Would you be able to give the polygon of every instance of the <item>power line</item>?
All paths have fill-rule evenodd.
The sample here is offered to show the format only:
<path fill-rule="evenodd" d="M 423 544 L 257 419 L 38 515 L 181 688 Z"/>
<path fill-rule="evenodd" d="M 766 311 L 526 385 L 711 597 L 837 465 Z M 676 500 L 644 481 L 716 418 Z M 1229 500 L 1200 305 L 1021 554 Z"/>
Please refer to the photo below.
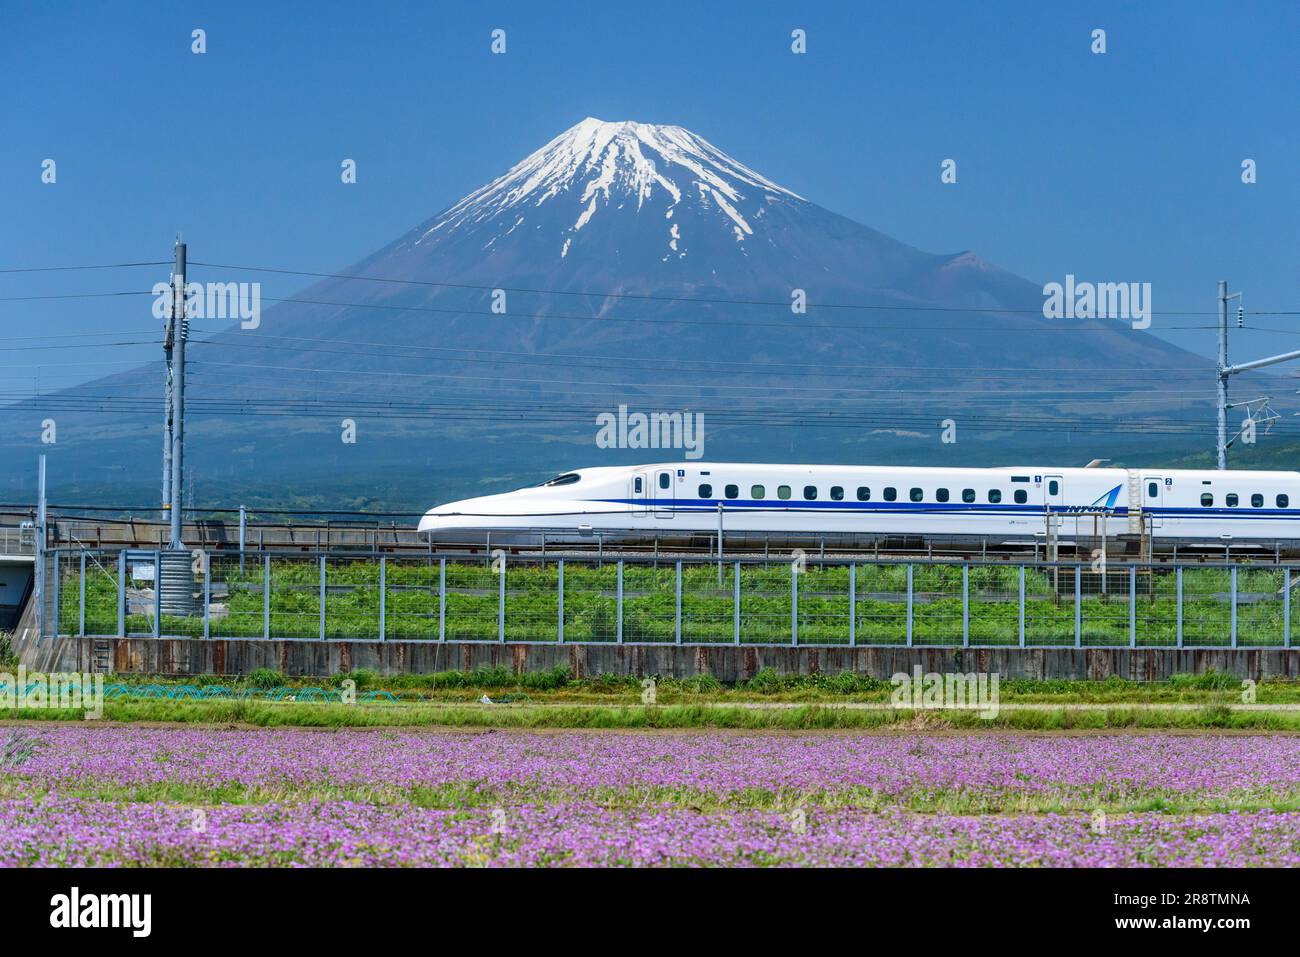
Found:
<path fill-rule="evenodd" d="M 78 349 L 92 348 L 99 349 L 111 347 L 145 345 L 157 345 L 157 340 L 131 340 L 127 341 L 91 343 L 73 343 L 26 346 L 14 346 L 0 345 L 0 352 L 29 351 Z"/>
<path fill-rule="evenodd" d="M 756 306 L 778 306 L 789 309 L 791 302 L 787 300 L 750 300 L 713 297 L 693 297 L 599 291 L 579 291 L 404 279 L 349 274 L 317 272 L 270 267 L 209 263 L 196 261 L 191 264 L 211 268 L 302 276 L 314 278 L 340 279 L 431 287 L 469 289 L 480 291 L 493 291 L 497 289 L 528 294 L 577 296 L 661 302 Z M 865 304 L 859 303 L 816 303 L 809 301 L 807 307 L 859 310 L 954 312 L 963 313 L 1017 313 L 1041 315 L 1042 309 L 1019 309 Z M 1192 315 L 1215 316 L 1214 312 L 1180 310 L 1155 313 L 1153 315 Z"/>
<path fill-rule="evenodd" d="M 423 516 L 427 509 L 404 512 L 398 511 L 372 511 L 323 508 L 319 509 L 279 509 L 245 506 L 246 514 L 283 515 L 337 515 L 368 516 L 377 518 Z M 158 512 L 158 505 L 111 505 L 99 506 L 83 504 L 49 504 L 46 509 L 110 513 Z M 239 514 L 241 510 L 236 507 L 213 507 L 209 508 L 186 506 L 184 511 L 190 514 Z M 30 509 L 35 507 L 29 503 L 0 503 L 0 509 L 5 511 Z M 66 514 L 57 516 L 65 521 L 84 517 L 74 514 Z"/>
<path fill-rule="evenodd" d="M 454 402 L 381 402 L 352 398 L 345 403 L 304 399 L 292 400 L 263 397 L 254 400 L 196 399 L 196 412 L 226 416 L 342 415 L 371 418 L 484 421 L 503 424 L 512 417 L 521 422 L 592 422 L 594 415 L 610 412 L 604 406 L 557 406 L 540 409 L 533 405 L 510 406 L 500 403 L 493 408 Z M 727 423 L 816 427 L 898 429 L 936 429 L 935 415 L 910 412 L 885 416 L 870 413 L 780 409 L 710 408 L 691 409 Z M 1117 420 L 1058 418 L 1008 413 L 993 415 L 959 415 L 958 420 L 967 429 L 1007 432 L 1048 429 L 1080 433 L 1127 432 L 1187 435 L 1209 433 L 1208 429 L 1194 421 L 1181 422 L 1146 418 Z M 151 412 L 154 405 L 145 398 L 101 397 L 96 408 Z M 88 404 L 85 398 L 71 405 L 55 401 L 48 406 L 81 410 Z"/>
<path fill-rule="evenodd" d="M 46 301 L 53 300 L 104 298 L 149 295 L 154 295 L 153 291 L 120 291 L 122 292 L 58 294 L 0 297 L 0 302 Z"/>
<path fill-rule="evenodd" d="M 152 266 L 171 265 L 171 261 L 143 261 L 133 262 L 104 264 L 28 267 L 8 267 L 0 268 L 0 274 L 34 273 L 51 272 L 92 270 L 113 269 Z"/>
<path fill-rule="evenodd" d="M 223 264 L 195 261 L 189 264 L 203 267 L 306 277 L 485 291 L 503 290 L 528 294 L 635 300 L 639 301 L 723 305 L 789 307 L 791 302 L 783 300 L 759 300 L 718 297 L 669 296 L 656 294 L 586 290 L 566 290 L 442 281 L 404 279 L 348 273 L 334 273 L 240 264 Z M 1026 309 L 862 303 L 808 302 L 807 308 L 819 308 L 876 311 L 905 311 L 1039 315 L 1042 309 Z M 170 259 L 113 263 L 18 267 L 0 267 L 0 274 L 23 274 L 166 266 L 172 265 Z M 149 293 L 74 294 L 64 297 L 3 297 L 0 301 L 22 301 L 32 298 L 79 298 L 113 295 L 145 295 Z M 1164 310 L 1151 315 L 1216 316 L 1216 312 L 1193 310 Z M 1300 310 L 1252 310 L 1246 314 L 1257 316 L 1300 315 Z"/>

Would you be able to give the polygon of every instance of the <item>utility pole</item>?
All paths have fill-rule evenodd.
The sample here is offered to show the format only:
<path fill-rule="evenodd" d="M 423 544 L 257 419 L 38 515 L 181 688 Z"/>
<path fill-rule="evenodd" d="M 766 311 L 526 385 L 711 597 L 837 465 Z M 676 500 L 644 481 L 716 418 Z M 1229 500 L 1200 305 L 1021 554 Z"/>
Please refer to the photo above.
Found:
<path fill-rule="evenodd" d="M 165 327 L 165 335 L 163 347 L 165 359 L 165 407 L 163 445 L 162 482 L 161 502 L 164 513 L 171 507 L 171 468 L 173 423 L 174 419 L 173 400 L 173 351 L 178 303 L 178 297 L 176 293 L 175 274 L 172 275 L 172 301 Z M 183 296 L 180 301 L 183 309 Z"/>
<path fill-rule="evenodd" d="M 182 534 L 184 417 L 185 353 L 189 322 L 185 299 L 187 247 L 178 237 L 175 246 L 175 255 L 173 301 L 173 335 L 171 387 L 171 439 L 169 460 L 170 472 L 170 522 L 169 549 L 183 549 Z"/>
<path fill-rule="evenodd" d="M 1227 370 L 1227 282 L 1220 280 L 1218 284 L 1218 352 L 1216 368 L 1217 372 L 1217 437 L 1216 446 L 1217 468 L 1221 470 L 1226 469 L 1227 438 L 1227 398 L 1229 374 Z"/>
<path fill-rule="evenodd" d="M 46 534 L 47 520 L 46 475 L 46 455 L 40 454 L 38 460 L 38 499 L 36 525 L 34 530 L 35 552 L 35 571 L 34 590 L 36 594 L 38 619 L 38 640 L 43 640 L 46 635 L 47 618 L 45 601 L 46 581 Z M 56 631 L 57 633 L 58 610 L 54 609 Z"/>
<path fill-rule="evenodd" d="M 1217 368 L 1218 387 L 1217 392 L 1217 427 L 1216 456 L 1218 469 L 1226 469 L 1227 450 L 1235 439 L 1227 439 L 1227 391 L 1229 378 L 1234 375 L 1275 364 L 1300 358 L 1300 350 L 1293 351 L 1231 366 L 1227 361 L 1227 304 L 1230 299 L 1240 299 L 1242 293 L 1227 294 L 1227 281 L 1218 281 L 1218 328 L 1219 338 Z M 1244 310 L 1239 308 L 1239 319 L 1244 317 Z"/>

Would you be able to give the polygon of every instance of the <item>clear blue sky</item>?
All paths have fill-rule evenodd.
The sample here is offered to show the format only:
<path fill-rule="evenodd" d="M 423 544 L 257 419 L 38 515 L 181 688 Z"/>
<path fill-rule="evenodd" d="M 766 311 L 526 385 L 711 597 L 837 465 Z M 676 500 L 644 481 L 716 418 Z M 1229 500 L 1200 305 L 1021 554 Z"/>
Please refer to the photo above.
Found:
<path fill-rule="evenodd" d="M 931 252 L 977 251 L 987 259 L 1039 283 L 1064 277 L 1151 281 L 1156 309 L 1212 309 L 1217 278 L 1246 290 L 1248 308 L 1300 309 L 1300 5 L 1293 2 L 1173 3 L 662 2 L 316 3 L 178 2 L 13 4 L 5 11 L 0 43 L 6 81 L 0 107 L 0 267 L 167 259 L 175 232 L 183 229 L 193 258 L 325 270 L 345 267 L 462 196 L 586 115 L 684 125 L 778 182 L 829 208 Z M 146 298 L 45 303 L 0 303 L 0 381 L 31 384 L 39 361 L 43 390 L 159 354 L 154 347 L 62 350 L 15 348 L 52 343 L 16 337 L 155 328 Z M 167 273 L 164 269 L 0 277 L 0 296 L 146 288 Z M 1300 346 L 1300 335 L 1254 333 L 1233 339 L 1240 358 Z M 1161 333 L 1189 348 L 1211 352 L 1211 331 Z M 358 186 L 339 184 L 339 162 L 347 156 L 359 162 Z M 941 185 L 938 165 L 947 156 L 958 160 L 958 186 Z M 1259 184 L 1242 186 L 1239 165 L 1246 156 L 1258 162 Z M 489 32 L 506 29 L 508 54 L 491 56 Z M 790 53 L 790 31 L 807 30 L 808 54 Z M 39 182 L 44 158 L 58 161 L 57 185 Z M 1090 53 L 1090 31 L 1106 29 L 1108 53 Z M 190 32 L 207 30 L 208 53 L 190 53 Z M 1300 316 L 1256 323 L 1300 331 Z M 294 287 L 268 284 L 270 296 Z"/>

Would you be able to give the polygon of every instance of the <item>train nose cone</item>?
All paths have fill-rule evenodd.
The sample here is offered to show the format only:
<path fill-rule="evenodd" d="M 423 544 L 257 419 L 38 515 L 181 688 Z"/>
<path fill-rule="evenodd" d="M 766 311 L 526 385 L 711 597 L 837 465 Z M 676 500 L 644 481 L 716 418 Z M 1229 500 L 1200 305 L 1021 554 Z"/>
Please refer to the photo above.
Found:
<path fill-rule="evenodd" d="M 417 531 L 420 533 L 435 531 L 443 527 L 443 516 L 433 512 L 424 514 L 418 524 Z"/>
<path fill-rule="evenodd" d="M 418 525 L 418 532 L 445 532 L 483 526 L 492 522 L 492 517 L 502 511 L 502 504 L 496 496 L 450 502 L 433 508 L 423 516 Z"/>

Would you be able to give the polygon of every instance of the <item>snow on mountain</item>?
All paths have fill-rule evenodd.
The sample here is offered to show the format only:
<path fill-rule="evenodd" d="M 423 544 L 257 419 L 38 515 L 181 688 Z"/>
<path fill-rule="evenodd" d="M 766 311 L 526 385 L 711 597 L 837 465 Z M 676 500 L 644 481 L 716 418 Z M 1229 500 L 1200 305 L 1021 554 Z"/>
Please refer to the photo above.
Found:
<path fill-rule="evenodd" d="M 469 195 L 443 213 L 413 241 L 416 247 L 455 230 L 493 231 L 483 244 L 486 249 L 518 230 L 540 225 L 549 232 L 556 257 L 567 258 L 574 237 L 606 210 L 628 210 L 665 220 L 661 227 L 664 257 L 685 258 L 690 242 L 682 219 L 693 219 L 698 226 L 724 230 L 733 241 L 742 244 L 755 234 L 754 223 L 763 217 L 768 206 L 781 202 L 806 203 L 799 195 L 771 181 L 731 157 L 701 137 L 679 126 L 644 124 L 631 121 L 607 122 L 588 117 L 542 147 L 497 179 Z"/>

